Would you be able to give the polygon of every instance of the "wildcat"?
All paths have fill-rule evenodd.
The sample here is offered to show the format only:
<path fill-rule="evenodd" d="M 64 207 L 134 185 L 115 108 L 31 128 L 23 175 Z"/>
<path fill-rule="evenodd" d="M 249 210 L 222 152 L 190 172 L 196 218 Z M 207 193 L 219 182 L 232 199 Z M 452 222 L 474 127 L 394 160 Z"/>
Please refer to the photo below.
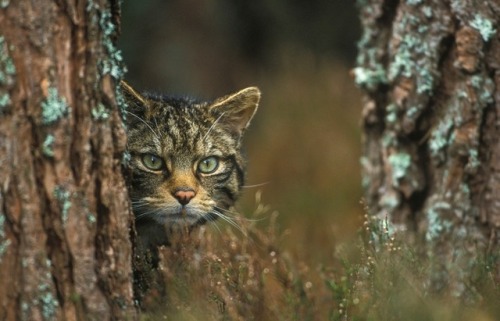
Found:
<path fill-rule="evenodd" d="M 228 209 L 235 203 L 244 181 L 245 171 L 245 163 L 241 151 L 242 137 L 257 109 L 260 98 L 260 90 L 255 87 L 250 87 L 212 101 L 199 101 L 189 98 L 176 98 L 154 94 L 141 94 L 123 81 L 121 87 L 127 105 L 126 122 L 128 141 L 127 150 L 130 156 L 129 167 L 129 189 L 137 234 L 136 253 L 155 252 L 159 245 L 168 245 L 172 234 L 180 230 L 189 230 L 197 226 L 219 218 L 228 219 Z"/>

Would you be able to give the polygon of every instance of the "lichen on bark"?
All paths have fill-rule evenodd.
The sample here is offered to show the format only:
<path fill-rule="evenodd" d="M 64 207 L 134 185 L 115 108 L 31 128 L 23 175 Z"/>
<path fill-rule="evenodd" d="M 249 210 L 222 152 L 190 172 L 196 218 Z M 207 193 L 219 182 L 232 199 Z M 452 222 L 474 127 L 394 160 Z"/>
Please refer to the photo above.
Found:
<path fill-rule="evenodd" d="M 35 0 L 10 2 L 7 7 L 0 10 L 0 179 L 0 278 L 0 319 L 9 321 L 20 320 L 135 320 L 137 316 L 132 298 L 132 282 L 130 228 L 132 219 L 125 183 L 122 176 L 121 163 L 126 141 L 115 93 L 121 76 L 117 66 L 108 73 L 99 68 L 101 61 L 117 60 L 116 52 L 112 53 L 107 49 L 116 41 L 119 13 L 119 2 L 112 0 L 96 0 L 87 2 Z M 106 31 L 98 21 L 106 21 Z"/>
<path fill-rule="evenodd" d="M 499 212 L 500 194 L 496 188 L 500 186 L 500 167 L 496 163 L 500 157 L 498 140 L 500 128 L 496 125 L 500 119 L 499 68 L 500 45 L 496 30 L 500 23 L 500 7 L 472 1 L 415 1 L 367 0 L 358 2 L 363 30 L 356 67 L 354 71 L 355 81 L 364 93 L 363 104 L 364 151 L 361 162 L 366 201 L 373 215 L 381 217 L 388 216 L 396 230 L 404 231 L 406 239 L 424 243 L 428 258 L 436 262 L 432 282 L 434 290 L 447 291 L 458 296 L 466 296 L 467 279 L 482 254 L 500 252 Z"/>

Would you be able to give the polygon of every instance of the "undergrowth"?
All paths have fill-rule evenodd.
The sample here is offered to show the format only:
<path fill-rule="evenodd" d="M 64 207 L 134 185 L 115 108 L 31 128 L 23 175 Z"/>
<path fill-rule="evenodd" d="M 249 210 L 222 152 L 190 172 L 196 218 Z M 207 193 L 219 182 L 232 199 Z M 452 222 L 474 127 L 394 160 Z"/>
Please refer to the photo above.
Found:
<path fill-rule="evenodd" d="M 372 218 L 366 213 L 357 244 L 342 244 L 335 249 L 337 263 L 330 266 L 311 267 L 279 249 L 281 235 L 276 224 L 277 213 L 267 214 L 257 194 L 257 208 L 250 218 L 234 217 L 241 231 L 229 227 L 221 228 L 204 227 L 188 235 L 179 236 L 173 246 L 161 249 L 161 262 L 151 289 L 143 303 L 142 321 L 179 320 L 338 320 L 500 320 L 500 287 L 491 270 L 493 264 L 498 264 L 498 258 L 489 257 L 479 264 L 475 275 L 470 277 L 470 291 L 474 292 L 474 300 L 467 302 L 444 293 L 432 293 L 430 285 L 431 262 L 401 236 L 390 234 L 387 220 Z M 264 217 L 269 217 L 268 223 L 264 228 L 259 220 Z M 352 257 L 353 246 L 357 255 Z"/>

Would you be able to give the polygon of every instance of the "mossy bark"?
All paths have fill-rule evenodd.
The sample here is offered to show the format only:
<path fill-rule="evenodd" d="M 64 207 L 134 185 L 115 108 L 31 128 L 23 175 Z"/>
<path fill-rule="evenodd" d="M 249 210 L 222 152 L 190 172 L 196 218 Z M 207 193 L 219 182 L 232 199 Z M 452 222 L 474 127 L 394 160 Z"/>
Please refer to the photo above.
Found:
<path fill-rule="evenodd" d="M 491 269 L 499 281 L 500 224 L 500 1 L 495 1 L 365 0 L 358 0 L 363 31 L 356 67 L 353 72 L 357 84 L 364 93 L 362 119 L 364 129 L 362 167 L 366 203 L 373 215 L 390 218 L 392 229 L 403 232 L 405 237 L 424 244 L 426 253 L 435 264 L 430 284 L 432 289 L 459 296 L 468 295 L 468 282 L 479 264 Z"/>
<path fill-rule="evenodd" d="M 137 319 L 132 299 L 130 224 L 131 217 L 127 193 L 121 170 L 121 161 L 126 139 L 118 106 L 115 89 L 120 73 L 120 56 L 114 45 L 119 15 L 118 0 L 75 1 L 7 1 L 0 3 L 0 319 L 9 321 L 20 320 L 129 320 Z"/>

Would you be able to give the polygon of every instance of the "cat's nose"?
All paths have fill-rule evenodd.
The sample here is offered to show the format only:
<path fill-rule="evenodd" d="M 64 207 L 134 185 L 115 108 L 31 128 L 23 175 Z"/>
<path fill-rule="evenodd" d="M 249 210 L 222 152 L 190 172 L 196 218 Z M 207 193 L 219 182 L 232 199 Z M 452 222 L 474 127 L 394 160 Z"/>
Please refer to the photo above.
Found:
<path fill-rule="evenodd" d="M 194 190 L 192 189 L 186 189 L 182 188 L 184 189 L 179 189 L 175 191 L 174 191 L 173 195 L 178 201 L 181 205 L 187 205 L 190 201 L 190 200 L 194 198 L 196 194 Z"/>

